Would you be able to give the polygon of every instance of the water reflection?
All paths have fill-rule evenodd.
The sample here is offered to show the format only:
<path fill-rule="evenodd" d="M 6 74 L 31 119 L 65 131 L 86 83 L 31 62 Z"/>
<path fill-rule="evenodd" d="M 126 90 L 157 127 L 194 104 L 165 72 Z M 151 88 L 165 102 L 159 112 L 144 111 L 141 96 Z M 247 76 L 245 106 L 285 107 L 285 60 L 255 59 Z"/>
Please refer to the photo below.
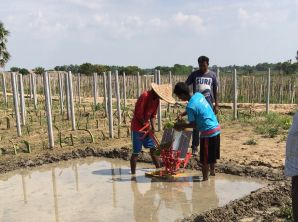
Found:
<path fill-rule="evenodd" d="M 260 188 L 263 184 L 254 181 L 233 176 L 219 175 L 206 182 L 200 182 L 199 172 L 195 172 L 175 180 L 163 180 L 143 177 L 149 165 L 143 165 L 144 169 L 140 169 L 134 178 L 129 173 L 128 163 L 124 161 L 100 159 L 68 162 L 57 165 L 44 166 L 31 171 L 24 170 L 19 173 L 0 175 L 0 221 L 8 222 L 13 221 L 54 221 L 80 221 L 172 221 L 186 217 L 195 212 L 201 212 L 224 204 L 249 193 L 253 190 Z"/>

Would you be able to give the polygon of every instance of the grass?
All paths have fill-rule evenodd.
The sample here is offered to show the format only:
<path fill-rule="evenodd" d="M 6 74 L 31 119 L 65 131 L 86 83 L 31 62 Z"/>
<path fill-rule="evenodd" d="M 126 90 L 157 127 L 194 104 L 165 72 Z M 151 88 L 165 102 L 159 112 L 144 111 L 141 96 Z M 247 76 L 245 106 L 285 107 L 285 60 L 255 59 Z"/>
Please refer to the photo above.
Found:
<path fill-rule="evenodd" d="M 290 116 L 278 114 L 279 113 L 270 113 L 266 115 L 265 114 L 261 121 L 258 122 L 256 127 L 255 128 L 255 132 L 269 138 L 273 138 L 277 136 L 278 135 L 284 135 L 286 132 L 290 127 L 292 123 L 292 119 Z"/>
<path fill-rule="evenodd" d="M 243 143 L 243 145 L 257 145 L 257 141 L 253 138 L 250 139 Z"/>
<path fill-rule="evenodd" d="M 233 121 L 233 116 L 231 110 L 218 114 L 220 122 L 224 124 L 232 124 L 239 123 L 243 125 L 248 125 L 253 126 L 256 133 L 264 136 L 268 138 L 274 138 L 279 135 L 285 136 L 292 123 L 292 116 L 283 114 L 275 113 L 271 113 L 267 114 L 264 112 L 257 113 L 249 110 L 242 110 L 238 112 L 238 119 Z"/>
<path fill-rule="evenodd" d="M 279 213 L 279 217 L 283 218 L 286 222 L 294 222 L 292 209 L 291 206 L 286 206 L 281 208 Z"/>

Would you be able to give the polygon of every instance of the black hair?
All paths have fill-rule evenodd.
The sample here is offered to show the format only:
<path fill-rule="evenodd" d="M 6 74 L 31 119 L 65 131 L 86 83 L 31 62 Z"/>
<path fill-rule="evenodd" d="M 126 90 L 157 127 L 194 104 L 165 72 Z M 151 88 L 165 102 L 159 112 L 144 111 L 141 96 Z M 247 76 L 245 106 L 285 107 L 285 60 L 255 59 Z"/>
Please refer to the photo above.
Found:
<path fill-rule="evenodd" d="M 182 82 L 178 82 L 175 86 L 174 90 L 174 94 L 179 95 L 183 94 L 186 95 L 190 95 L 190 91 L 188 85 L 186 83 Z"/>
<path fill-rule="evenodd" d="M 198 63 L 201 64 L 199 63 L 207 62 L 208 66 L 209 64 L 209 58 L 205 56 L 200 56 L 198 59 Z"/>

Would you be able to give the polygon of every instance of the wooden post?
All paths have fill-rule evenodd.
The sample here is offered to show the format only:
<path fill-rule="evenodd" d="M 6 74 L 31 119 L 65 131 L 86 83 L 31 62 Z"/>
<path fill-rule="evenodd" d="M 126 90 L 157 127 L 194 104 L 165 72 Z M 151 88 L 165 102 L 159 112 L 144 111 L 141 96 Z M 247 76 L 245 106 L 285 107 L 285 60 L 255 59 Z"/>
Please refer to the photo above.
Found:
<path fill-rule="evenodd" d="M 19 107 L 18 102 L 19 102 L 18 99 L 18 95 L 16 85 L 16 73 L 12 72 L 11 75 L 11 81 L 13 96 L 14 109 L 16 118 L 17 134 L 19 137 L 22 136 L 20 121 Z"/>
<path fill-rule="evenodd" d="M 97 73 L 93 73 L 93 89 L 94 103 L 94 110 L 97 104 Z"/>
<path fill-rule="evenodd" d="M 19 88 L 20 100 L 21 114 L 21 118 L 22 126 L 25 126 L 26 122 L 26 119 L 25 104 L 24 90 L 23 83 L 23 78 L 22 74 L 20 74 L 18 75 L 19 79 L 18 77 L 19 83 Z"/>
<path fill-rule="evenodd" d="M 70 118 L 70 108 L 69 93 L 69 83 L 67 74 L 64 75 L 65 81 L 65 88 L 64 86 L 65 90 L 66 100 L 67 116 L 67 120 L 71 119 Z"/>
<path fill-rule="evenodd" d="M 271 71 L 269 67 L 268 71 L 267 80 L 267 90 L 266 105 L 266 113 L 268 114 L 270 110 L 270 93 L 271 85 L 270 87 L 271 83 Z"/>
<path fill-rule="evenodd" d="M 296 89 L 295 84 L 295 82 L 292 87 L 291 100 L 291 104 L 294 104 L 295 92 L 295 87 Z"/>
<path fill-rule="evenodd" d="M 173 82 L 172 84 L 172 73 L 173 72 L 169 71 L 169 83 L 172 87 Z"/>
<path fill-rule="evenodd" d="M 124 71 L 123 74 L 123 92 L 124 106 L 124 110 L 127 106 L 127 102 L 126 87 L 126 75 Z"/>
<path fill-rule="evenodd" d="M 161 131 L 162 127 L 162 122 L 161 107 L 161 101 L 160 99 L 160 103 L 158 107 L 158 111 L 157 115 L 158 121 L 158 131 Z M 161 83 L 160 76 L 160 70 L 158 70 L 157 73 L 157 84 L 160 84 Z"/>
<path fill-rule="evenodd" d="M 141 73 L 137 72 L 137 99 L 140 95 L 141 93 L 141 87 L 140 78 L 140 74 Z"/>
<path fill-rule="evenodd" d="M 108 98 L 107 87 L 107 83 L 106 72 L 104 72 L 103 75 L 104 93 L 104 97 L 105 111 L 105 116 L 108 117 Z"/>
<path fill-rule="evenodd" d="M 158 80 L 157 79 L 158 74 L 156 73 L 158 72 L 155 68 L 154 75 L 154 83 L 157 83 Z"/>
<path fill-rule="evenodd" d="M 122 121 L 121 116 L 121 102 L 120 98 L 119 81 L 118 71 L 117 69 L 115 74 L 116 76 L 116 90 L 117 104 L 118 120 L 118 126 L 120 126 Z"/>
<path fill-rule="evenodd" d="M 216 72 L 217 76 L 217 92 L 220 93 L 220 70 L 221 69 L 217 68 L 217 74 Z"/>
<path fill-rule="evenodd" d="M 7 106 L 7 97 L 6 82 L 5 73 L 2 73 L 2 85 L 3 97 L 5 106 Z"/>
<path fill-rule="evenodd" d="M 59 88 L 59 94 L 60 110 L 60 114 L 63 115 L 64 106 L 63 101 L 64 101 L 63 96 L 63 84 L 61 76 L 61 75 L 60 71 L 58 74 Z"/>
<path fill-rule="evenodd" d="M 109 110 L 108 108 L 109 116 L 108 114 L 109 124 L 109 136 L 110 138 L 114 138 L 113 127 L 113 115 L 112 98 L 112 90 L 111 75 L 111 71 L 109 71 L 108 74 L 108 106 Z"/>
<path fill-rule="evenodd" d="M 82 74 L 78 73 L 77 84 L 77 91 L 78 95 L 79 105 L 81 105 L 81 75 Z"/>
<path fill-rule="evenodd" d="M 37 110 L 37 86 L 36 75 L 34 72 L 32 75 L 33 92 L 33 97 L 34 109 Z"/>
<path fill-rule="evenodd" d="M 238 70 L 234 69 L 233 81 L 234 85 L 233 83 L 234 87 L 234 92 L 233 90 L 234 94 L 233 109 L 233 115 L 234 119 L 237 119 L 237 71 Z"/>
<path fill-rule="evenodd" d="M 30 71 L 29 78 L 29 90 L 30 98 L 32 101 L 33 97 L 33 83 L 32 74 Z"/>
<path fill-rule="evenodd" d="M 43 74 L 44 87 L 45 101 L 46 115 L 47 117 L 48 133 L 49 148 L 54 148 L 54 138 L 53 134 L 52 119 L 51 106 L 50 101 L 49 84 L 48 74 L 49 73 L 45 72 Z"/>
<path fill-rule="evenodd" d="M 49 97 L 51 106 L 52 108 L 52 96 L 51 83 L 51 78 L 50 73 L 48 73 L 48 77 L 49 91 Z"/>
<path fill-rule="evenodd" d="M 71 119 L 72 125 L 72 129 L 73 131 L 76 130 L 76 126 L 75 115 L 74 106 L 73 91 L 72 74 L 70 70 L 68 73 L 69 90 L 69 94 L 70 106 Z"/>

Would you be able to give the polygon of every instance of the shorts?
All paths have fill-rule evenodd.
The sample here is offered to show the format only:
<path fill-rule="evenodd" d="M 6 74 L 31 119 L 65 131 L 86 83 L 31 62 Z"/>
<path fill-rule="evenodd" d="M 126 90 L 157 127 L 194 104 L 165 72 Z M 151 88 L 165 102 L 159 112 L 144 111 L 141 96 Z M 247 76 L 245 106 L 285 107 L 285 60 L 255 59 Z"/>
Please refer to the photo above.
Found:
<path fill-rule="evenodd" d="M 200 163 L 205 164 L 211 164 L 216 163 L 216 159 L 220 159 L 220 134 L 217 135 L 213 137 L 203 138 L 200 139 Z"/>
<path fill-rule="evenodd" d="M 143 136 L 143 133 L 138 132 L 134 131 L 132 131 L 132 136 L 133 150 L 133 154 L 139 154 L 142 150 L 142 146 L 144 146 L 146 148 L 153 149 L 151 148 L 156 148 L 156 145 L 154 140 L 149 136 L 145 137 L 142 141 L 141 137 Z"/>

